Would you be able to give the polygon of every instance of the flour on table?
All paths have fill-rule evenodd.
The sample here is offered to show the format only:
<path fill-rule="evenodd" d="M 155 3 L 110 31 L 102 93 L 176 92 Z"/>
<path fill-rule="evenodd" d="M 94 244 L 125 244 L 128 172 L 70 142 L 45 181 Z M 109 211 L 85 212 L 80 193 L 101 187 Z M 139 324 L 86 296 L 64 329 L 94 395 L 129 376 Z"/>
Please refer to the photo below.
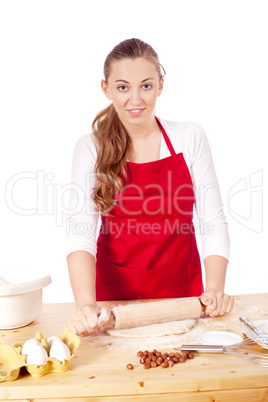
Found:
<path fill-rule="evenodd" d="M 115 336 L 111 336 L 106 333 L 107 329 L 101 331 L 93 336 L 82 337 L 82 343 L 88 344 L 92 347 L 101 349 L 104 346 L 113 351 L 119 351 L 126 350 L 130 353 L 134 353 L 136 356 L 137 350 L 150 350 L 156 349 L 162 351 L 174 351 L 174 347 L 178 348 L 183 344 L 200 344 L 199 340 L 199 336 L 206 331 L 212 330 L 219 330 L 223 329 L 222 324 L 218 319 L 204 318 L 199 318 L 189 332 L 185 333 L 154 337 L 142 338 L 122 338 Z M 232 332 L 233 328 L 231 324 L 230 329 L 227 325 L 223 328 Z M 239 329 L 239 321 L 237 318 L 238 324 L 238 331 Z M 210 325 L 213 320 L 214 325 Z"/>
<path fill-rule="evenodd" d="M 150 325 L 146 326 L 127 329 L 116 330 L 114 329 L 108 329 L 106 331 L 109 335 L 124 338 L 144 338 L 159 337 L 169 335 L 174 335 L 186 333 L 190 331 L 192 327 L 196 324 L 196 320 L 192 319 L 186 319 L 188 320 L 175 321 L 164 323 Z"/>

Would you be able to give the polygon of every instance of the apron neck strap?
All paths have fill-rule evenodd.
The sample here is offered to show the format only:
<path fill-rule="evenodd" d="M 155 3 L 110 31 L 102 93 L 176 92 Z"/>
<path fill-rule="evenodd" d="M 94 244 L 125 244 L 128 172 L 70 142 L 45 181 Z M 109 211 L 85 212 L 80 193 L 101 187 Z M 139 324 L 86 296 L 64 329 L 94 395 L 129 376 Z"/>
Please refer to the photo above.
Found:
<path fill-rule="evenodd" d="M 166 132 L 159 119 L 155 115 L 155 118 L 160 128 L 164 138 L 167 146 L 170 152 L 171 156 L 176 156 L 176 153 Z"/>

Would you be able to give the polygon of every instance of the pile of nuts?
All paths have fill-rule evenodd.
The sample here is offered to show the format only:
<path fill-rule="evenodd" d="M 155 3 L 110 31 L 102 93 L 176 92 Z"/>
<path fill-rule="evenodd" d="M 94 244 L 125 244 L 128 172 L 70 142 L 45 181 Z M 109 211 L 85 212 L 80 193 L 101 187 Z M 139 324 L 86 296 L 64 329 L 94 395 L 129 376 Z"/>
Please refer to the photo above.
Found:
<path fill-rule="evenodd" d="M 143 364 L 145 369 L 154 368 L 160 366 L 163 368 L 171 367 L 178 363 L 184 363 L 188 359 L 194 359 L 194 353 L 192 352 L 183 351 L 182 353 L 177 352 L 175 353 L 172 352 L 168 353 L 161 353 L 155 349 L 151 352 L 147 351 L 142 352 L 140 350 L 137 354 L 138 357 L 140 357 L 140 363 Z M 133 369 L 133 365 L 129 363 L 126 367 L 130 370 Z"/>

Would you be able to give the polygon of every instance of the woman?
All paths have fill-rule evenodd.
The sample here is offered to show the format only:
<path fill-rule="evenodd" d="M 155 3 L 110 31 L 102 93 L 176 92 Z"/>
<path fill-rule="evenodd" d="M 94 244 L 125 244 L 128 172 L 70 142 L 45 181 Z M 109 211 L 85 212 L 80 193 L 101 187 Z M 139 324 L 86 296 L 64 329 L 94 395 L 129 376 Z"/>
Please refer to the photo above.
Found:
<path fill-rule="evenodd" d="M 78 334 L 86 335 L 101 327 L 108 316 L 106 311 L 98 306 L 96 301 L 121 299 L 158 298 L 201 296 L 201 300 L 207 307 L 205 313 L 213 317 L 231 312 L 234 299 L 224 293 L 225 276 L 229 255 L 229 241 L 227 225 L 224 215 L 219 190 L 207 139 L 201 127 L 193 123 L 175 123 L 156 118 L 154 112 L 157 99 L 162 92 L 165 72 L 151 46 L 137 39 L 129 39 L 117 45 L 107 57 L 104 66 L 104 80 L 100 83 L 104 94 L 113 103 L 97 115 L 92 125 L 93 133 L 82 137 L 78 142 L 74 153 L 73 168 L 73 192 L 68 220 L 67 257 L 70 278 L 76 305 L 76 312 L 69 321 L 70 328 Z M 206 275 L 206 292 L 203 287 L 199 254 L 197 248 L 193 220 L 193 203 L 198 215 L 202 240 L 204 264 Z M 83 208 L 77 201 L 77 190 L 86 196 Z M 101 226 L 97 237 L 98 214 L 101 213 Z"/>

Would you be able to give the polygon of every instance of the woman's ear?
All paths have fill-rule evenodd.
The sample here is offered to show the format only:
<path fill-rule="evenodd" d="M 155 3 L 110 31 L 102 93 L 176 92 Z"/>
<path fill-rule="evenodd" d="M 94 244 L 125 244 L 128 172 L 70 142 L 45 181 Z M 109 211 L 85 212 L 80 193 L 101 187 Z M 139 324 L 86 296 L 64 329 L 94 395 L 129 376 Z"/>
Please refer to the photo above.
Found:
<path fill-rule="evenodd" d="M 106 97 L 110 100 L 112 100 L 110 93 L 108 90 L 108 86 L 105 80 L 102 80 L 101 83 L 101 87 Z"/>
<path fill-rule="evenodd" d="M 159 81 L 158 94 L 158 96 L 160 96 L 163 89 L 164 83 L 164 77 L 161 77 Z"/>

